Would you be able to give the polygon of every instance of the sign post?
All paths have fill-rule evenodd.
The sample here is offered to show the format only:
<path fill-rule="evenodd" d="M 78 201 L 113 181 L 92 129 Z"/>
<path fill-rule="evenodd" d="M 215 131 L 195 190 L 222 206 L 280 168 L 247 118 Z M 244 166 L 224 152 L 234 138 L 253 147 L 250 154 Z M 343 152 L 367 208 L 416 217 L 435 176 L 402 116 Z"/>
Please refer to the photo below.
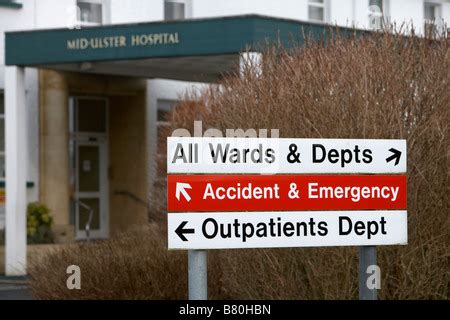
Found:
<path fill-rule="evenodd" d="M 188 282 L 189 300 L 207 300 L 207 250 L 188 250 Z"/>
<path fill-rule="evenodd" d="M 373 283 L 373 277 L 378 280 L 376 260 L 376 245 L 407 245 L 406 140 L 310 139 L 209 138 L 184 138 L 170 137 L 168 141 L 167 157 L 168 165 L 168 248 L 189 250 L 189 299 L 207 299 L 207 249 L 355 246 L 359 246 L 359 277 L 360 299 L 376 299 L 378 283 Z"/>
<path fill-rule="evenodd" d="M 359 249 L 359 300 L 377 300 L 377 290 L 375 286 L 370 288 L 368 284 L 369 276 L 368 267 L 377 265 L 377 261 L 376 246 L 360 246 Z"/>

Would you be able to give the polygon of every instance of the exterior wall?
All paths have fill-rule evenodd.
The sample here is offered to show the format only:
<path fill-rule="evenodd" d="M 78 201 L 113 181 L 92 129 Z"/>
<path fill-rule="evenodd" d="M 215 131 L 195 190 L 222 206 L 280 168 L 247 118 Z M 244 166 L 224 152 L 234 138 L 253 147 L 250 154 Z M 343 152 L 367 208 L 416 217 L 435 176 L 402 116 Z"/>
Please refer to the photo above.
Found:
<path fill-rule="evenodd" d="M 31 201 L 37 201 L 37 172 L 38 156 L 36 152 L 38 147 L 37 131 L 38 125 L 37 107 L 38 103 L 37 92 L 37 75 L 36 71 L 26 68 L 26 82 L 28 117 L 27 122 L 29 126 L 29 130 L 27 136 L 29 142 L 28 147 L 28 157 L 27 180 L 34 183 L 34 187 L 27 189 L 28 195 Z M 34 0 L 26 3 L 21 9 L 5 7 L 0 7 L 0 93 L 5 88 L 4 79 L 5 73 L 4 60 L 4 31 L 9 30 L 22 30 L 33 29 L 35 26 L 34 18 L 35 6 Z M 0 214 L 0 229 L 3 225 L 3 214 Z"/>
<path fill-rule="evenodd" d="M 27 198 L 29 202 L 35 202 L 39 200 L 39 123 L 39 90 L 38 86 L 39 80 L 39 74 L 38 69 L 26 68 L 25 73 L 26 96 L 27 116 L 27 174 L 27 180 L 33 184 L 27 188 Z"/>
<path fill-rule="evenodd" d="M 330 23 L 335 24 L 341 26 L 346 26 L 350 27 L 355 23 L 356 19 L 356 8 L 357 3 L 365 3 L 366 0 L 342 0 L 338 1 L 330 1 Z"/>
<path fill-rule="evenodd" d="M 129 0 L 125 1 L 121 0 L 110 0 L 111 12 L 110 22 L 113 24 L 118 23 L 128 23 L 145 22 L 163 20 L 164 18 L 164 2 L 159 0 L 146 1 L 140 0 Z"/>
<path fill-rule="evenodd" d="M 245 14 L 259 14 L 299 20 L 307 20 L 307 0 L 286 0 L 282 1 L 264 0 L 232 0 L 222 1 L 198 0 L 194 0 L 193 7 L 193 17 L 198 18 L 227 16 Z"/>
<path fill-rule="evenodd" d="M 36 149 L 38 145 L 37 132 L 38 125 L 37 116 L 37 107 L 38 103 L 37 92 L 37 73 L 31 69 L 26 69 L 25 75 L 26 93 L 27 91 L 26 101 L 28 112 L 27 122 L 29 129 L 27 136 L 29 142 L 28 151 L 28 157 L 27 180 L 34 182 L 34 186 L 27 189 L 27 195 L 30 201 L 36 201 L 38 196 L 36 183 L 38 171 L 36 165 L 38 163 L 37 158 Z M 23 6 L 21 9 L 5 7 L 0 7 L 0 93 L 2 93 L 5 86 L 4 47 L 4 31 L 9 30 L 22 30 L 34 28 L 34 21 L 33 17 L 35 10 L 34 1 L 31 1 L 27 6 Z M 4 229 L 4 205 L 0 209 L 0 229 Z"/>
<path fill-rule="evenodd" d="M 352 20 L 355 27 L 360 28 L 365 28 L 368 24 L 369 20 L 368 19 L 368 7 L 369 1 L 367 0 L 356 0 L 354 1 L 353 2 L 353 9 Z"/>
<path fill-rule="evenodd" d="M 286 0 L 282 1 L 262 0 L 230 0 L 217 2 L 208 0 L 194 0 L 193 7 L 193 17 L 197 18 L 226 16 L 242 14 L 259 14 L 299 20 L 308 20 L 308 0 Z M 341 26 L 350 26 L 354 25 L 359 28 L 369 28 L 369 0 L 328 0 L 329 11 L 328 22 L 334 24 Z M 399 26 L 406 23 L 415 27 L 418 33 L 423 32 L 424 4 L 424 0 L 385 0 L 392 23 L 393 21 Z M 442 4 L 442 15 L 444 19 L 448 23 L 450 16 L 450 2 L 435 0 Z"/>
<path fill-rule="evenodd" d="M 445 2 L 447 3 L 443 3 L 442 10 L 442 17 L 444 21 L 446 21 L 448 29 L 450 26 L 450 1 Z"/>
<path fill-rule="evenodd" d="M 148 221 L 148 208 L 147 201 L 148 195 L 147 172 L 146 167 L 147 161 L 145 125 L 145 90 L 143 90 L 132 96 L 116 96 L 110 100 L 110 110 L 109 115 L 110 119 L 109 152 L 110 166 L 109 170 L 110 210 L 110 232 L 112 236 L 124 231 L 134 225 L 142 225 Z"/>
<path fill-rule="evenodd" d="M 35 24 L 35 28 L 40 29 L 70 27 L 76 20 L 76 13 L 75 8 L 76 0 L 41 0 L 25 1 L 21 0 L 26 8 L 28 2 L 33 2 L 36 9 L 34 15 Z"/>
<path fill-rule="evenodd" d="M 410 27 L 411 26 L 417 29 L 417 33 L 423 32 L 424 10 L 424 2 L 421 0 L 390 0 L 391 12 L 391 20 L 395 22 L 399 27 L 403 24 Z"/>
<path fill-rule="evenodd" d="M 60 13 L 65 11 L 65 7 L 75 3 L 75 0 L 39 0 L 38 5 L 36 0 L 27 0 L 25 1 L 20 1 L 22 8 L 14 8 L 0 7 L 0 92 L 4 87 L 4 31 L 25 30 L 39 28 L 62 27 L 66 25 L 66 16 Z M 27 181 L 33 184 L 27 188 L 27 197 L 30 202 L 38 201 L 39 197 L 39 114 L 38 72 L 36 69 L 26 68 L 25 76 L 26 92 L 27 116 L 27 152 L 28 156 L 27 163 Z M 3 215 L 0 219 L 0 229 L 2 226 Z"/>

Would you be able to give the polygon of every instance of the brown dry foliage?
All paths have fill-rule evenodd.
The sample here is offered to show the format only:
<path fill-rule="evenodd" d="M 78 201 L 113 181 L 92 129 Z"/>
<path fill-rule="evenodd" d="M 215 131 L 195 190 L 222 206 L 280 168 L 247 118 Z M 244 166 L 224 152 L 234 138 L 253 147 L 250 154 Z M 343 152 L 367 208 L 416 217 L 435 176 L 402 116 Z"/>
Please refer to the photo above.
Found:
<path fill-rule="evenodd" d="M 288 51 L 273 47 L 265 53 L 260 77 L 254 73 L 255 66 L 249 65 L 243 77 L 230 75 L 221 82 L 221 86 L 213 86 L 202 92 L 190 93 L 186 98 L 189 102 L 177 108 L 172 117 L 173 128 L 183 127 L 192 130 L 194 120 L 203 120 L 203 128 L 280 129 L 281 137 L 324 138 L 361 138 L 408 139 L 408 245 L 378 247 L 378 259 L 382 272 L 381 299 L 446 299 L 448 294 L 448 236 L 449 210 L 448 191 L 449 50 L 447 42 L 385 34 L 377 34 L 364 38 L 336 38 L 327 44 L 309 42 L 306 47 Z M 77 246 L 30 268 L 31 282 L 36 298 L 186 298 L 186 254 L 179 252 L 168 252 L 163 241 L 157 240 L 165 231 L 145 235 L 121 238 L 92 246 Z M 357 299 L 357 248 L 293 248 L 214 251 L 210 253 L 209 287 L 212 298 L 258 299 Z M 84 289 L 77 293 L 69 292 L 65 287 L 65 266 L 82 263 Z"/>
<path fill-rule="evenodd" d="M 187 299 L 187 253 L 183 251 L 167 251 L 166 231 L 155 224 L 149 224 L 148 226 L 138 227 L 110 240 L 69 245 L 40 258 L 31 261 L 29 268 L 30 282 L 33 296 L 39 299 Z M 80 267 L 81 275 L 81 290 L 68 290 L 66 283 L 69 276 L 66 272 L 69 265 L 75 265 Z M 209 268 L 214 275 L 220 275 L 220 271 L 214 272 L 218 265 L 210 261 Z M 220 295 L 217 291 L 211 290 L 212 297 Z M 213 276 L 213 281 L 218 282 L 218 278 Z"/>

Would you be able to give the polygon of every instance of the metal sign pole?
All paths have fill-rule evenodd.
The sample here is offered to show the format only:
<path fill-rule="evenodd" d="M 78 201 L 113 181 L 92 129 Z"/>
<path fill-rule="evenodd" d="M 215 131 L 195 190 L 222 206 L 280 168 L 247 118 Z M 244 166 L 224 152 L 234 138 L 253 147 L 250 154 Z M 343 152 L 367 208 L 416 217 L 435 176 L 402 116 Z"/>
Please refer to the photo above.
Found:
<path fill-rule="evenodd" d="M 368 278 L 372 275 L 367 272 L 368 267 L 373 265 L 373 266 L 377 265 L 377 261 L 376 246 L 360 246 L 359 249 L 359 300 L 377 300 L 377 288 L 369 288 L 367 282 Z"/>
<path fill-rule="evenodd" d="M 188 282 L 189 300 L 207 300 L 207 250 L 188 250 Z"/>

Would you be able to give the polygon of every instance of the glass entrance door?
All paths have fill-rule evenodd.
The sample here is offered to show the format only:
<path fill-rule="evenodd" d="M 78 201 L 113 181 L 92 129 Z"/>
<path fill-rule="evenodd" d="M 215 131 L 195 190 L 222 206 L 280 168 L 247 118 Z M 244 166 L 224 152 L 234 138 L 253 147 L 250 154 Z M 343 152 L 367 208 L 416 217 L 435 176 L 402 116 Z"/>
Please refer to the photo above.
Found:
<path fill-rule="evenodd" d="M 77 145 L 77 190 L 75 195 L 76 215 L 76 235 L 78 239 L 90 238 L 103 238 L 107 237 L 107 227 L 106 198 L 103 185 L 105 179 L 103 170 L 106 155 L 104 143 L 98 142 L 78 142 Z"/>
<path fill-rule="evenodd" d="M 107 149 L 107 100 L 102 98 L 88 97 L 72 97 L 71 102 L 71 149 L 73 190 L 72 205 L 76 230 L 76 236 L 77 240 L 108 238 L 108 187 L 107 168 L 108 164 Z"/>

